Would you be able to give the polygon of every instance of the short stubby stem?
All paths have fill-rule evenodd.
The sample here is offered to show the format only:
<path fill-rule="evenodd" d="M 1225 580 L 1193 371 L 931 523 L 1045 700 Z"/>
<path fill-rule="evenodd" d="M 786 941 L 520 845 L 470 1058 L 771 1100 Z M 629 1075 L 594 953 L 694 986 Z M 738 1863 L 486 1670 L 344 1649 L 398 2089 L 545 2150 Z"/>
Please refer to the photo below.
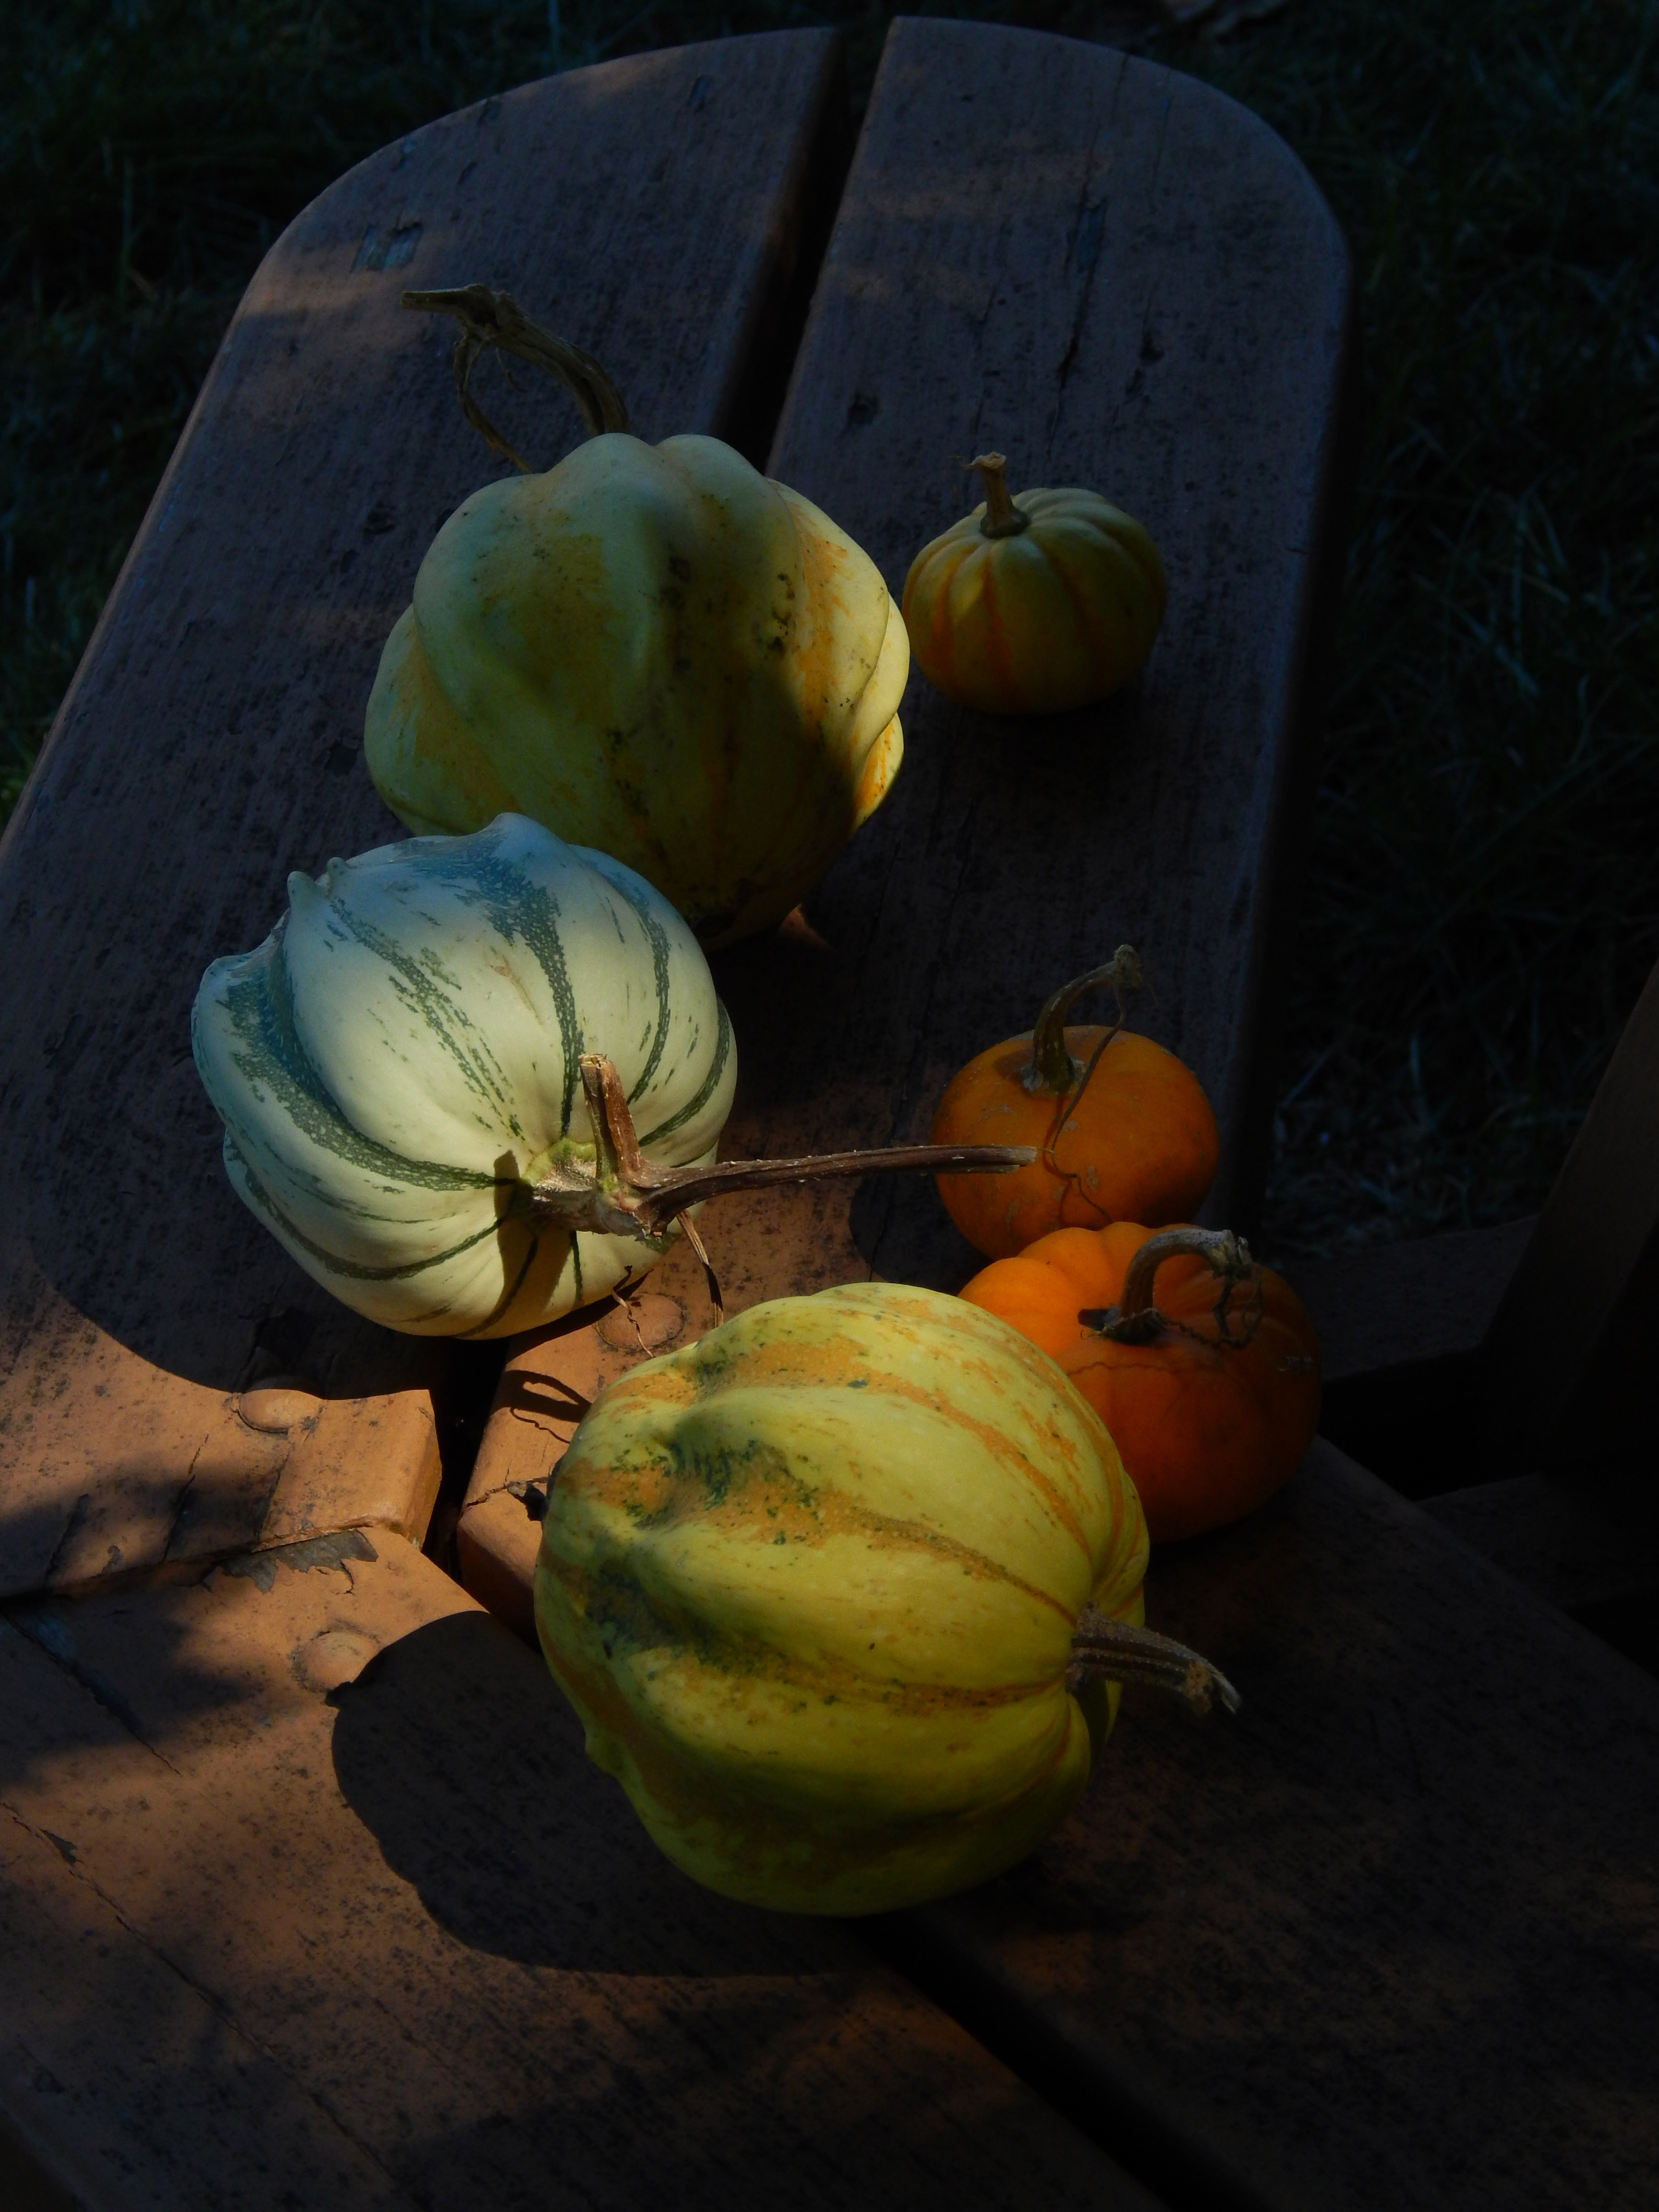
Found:
<path fill-rule="evenodd" d="M 994 540 L 1019 534 L 1030 527 L 1030 517 L 1015 505 L 1006 480 L 1006 459 L 1003 454 L 992 453 L 977 456 L 967 465 L 981 473 L 986 491 L 986 512 L 980 526 L 981 535 Z"/>
<path fill-rule="evenodd" d="M 1091 1603 L 1085 1607 L 1073 1636 L 1068 1680 L 1076 1686 L 1092 1677 L 1121 1683 L 1140 1682 L 1178 1696 L 1194 1712 L 1207 1712 L 1217 1699 L 1227 1712 L 1237 1712 L 1243 1701 L 1231 1682 L 1213 1665 L 1191 1649 L 1149 1630 L 1115 1619 Z"/>

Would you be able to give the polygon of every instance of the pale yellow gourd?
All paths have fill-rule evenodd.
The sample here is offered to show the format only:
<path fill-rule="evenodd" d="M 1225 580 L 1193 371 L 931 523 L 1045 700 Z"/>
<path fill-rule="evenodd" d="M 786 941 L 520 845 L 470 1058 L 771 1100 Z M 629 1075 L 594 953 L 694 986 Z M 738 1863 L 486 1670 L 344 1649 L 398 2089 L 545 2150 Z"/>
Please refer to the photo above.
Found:
<path fill-rule="evenodd" d="M 908 635 L 878 570 L 853 539 L 807 498 L 765 477 L 730 446 L 706 435 L 676 435 L 654 447 L 615 426 L 627 416 L 596 366 L 575 356 L 610 398 L 589 402 L 595 434 L 549 471 L 489 483 L 467 499 L 440 531 L 416 575 L 412 601 L 388 637 L 366 715 L 365 754 L 377 788 L 414 830 L 471 831 L 505 810 L 530 815 L 567 841 L 609 853 L 653 884 L 708 945 L 732 942 L 776 922 L 798 902 L 890 789 L 903 752 L 897 708 L 908 672 Z M 520 316 L 505 343 L 569 377 L 567 354 Z M 513 303 L 475 288 L 410 299 L 501 317 Z"/>

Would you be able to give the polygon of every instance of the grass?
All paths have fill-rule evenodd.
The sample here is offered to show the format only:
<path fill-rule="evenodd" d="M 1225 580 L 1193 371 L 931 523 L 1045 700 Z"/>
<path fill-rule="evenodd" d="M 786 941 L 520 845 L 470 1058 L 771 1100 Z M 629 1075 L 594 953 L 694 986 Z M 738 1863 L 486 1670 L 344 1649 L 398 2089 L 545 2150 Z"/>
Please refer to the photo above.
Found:
<path fill-rule="evenodd" d="M 1547 1188 L 1659 945 L 1659 8 L 1622 0 L 1363 5 L 1326 0 L 1299 51 L 1295 23 L 1216 58 L 1219 79 L 1274 120 L 1321 178 L 1357 249 L 1369 376 L 1366 441 L 1304 930 L 1299 952 L 1270 1220 L 1276 1242 L 1290 1250 L 1504 1218 L 1535 1206 Z"/>
<path fill-rule="evenodd" d="M 1227 38 L 1165 27 L 1135 1 L 951 7 L 1139 46 L 1218 82 L 1268 116 L 1317 175 L 1355 245 L 1369 380 L 1365 447 L 1303 939 L 1297 963 L 1267 1242 L 1285 1255 L 1513 1216 L 1546 1192 L 1659 942 L 1659 0 L 1301 0 Z M 246 276 L 284 220 L 350 161 L 427 118 L 549 68 L 694 36 L 830 19 L 844 22 L 857 91 L 869 84 L 886 14 L 762 0 L 731 6 L 579 0 L 556 25 L 544 0 L 12 0 L 0 37 L 10 101 L 0 123 L 0 347 L 6 429 L 0 476 L 0 811 L 14 801 Z"/>

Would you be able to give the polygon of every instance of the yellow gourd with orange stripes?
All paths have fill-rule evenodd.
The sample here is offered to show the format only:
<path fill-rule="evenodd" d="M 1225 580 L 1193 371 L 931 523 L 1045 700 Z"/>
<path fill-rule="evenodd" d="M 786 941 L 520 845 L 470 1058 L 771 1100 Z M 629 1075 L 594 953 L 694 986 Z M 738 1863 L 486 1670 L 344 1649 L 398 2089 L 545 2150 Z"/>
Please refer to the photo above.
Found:
<path fill-rule="evenodd" d="M 1165 605 L 1166 580 L 1159 551 L 1143 526 L 1092 491 L 1074 488 L 1031 489 L 1012 497 L 1006 484 L 1004 456 L 988 453 L 972 464 L 985 477 L 987 502 L 924 547 L 909 568 L 902 610 L 915 662 L 937 689 L 958 703 L 993 714 L 1041 714 L 1078 708 L 1109 696 L 1139 671 L 1152 651 Z"/>
<path fill-rule="evenodd" d="M 888 1910 L 959 1889 L 1001 1870 L 1030 1850 L 1076 1802 L 1116 1709 L 1115 1684 L 1068 1690 L 1074 1632 L 1091 1601 L 1111 1621 L 1139 1623 L 1147 1541 L 1141 1509 L 1105 1425 L 1050 1360 L 1007 1324 L 962 1302 L 909 1286 L 868 1282 L 755 1306 L 691 1346 L 633 1369 L 586 1414 L 551 1485 L 535 1583 L 538 1627 L 549 1662 L 586 1723 L 589 1756 L 621 1782 L 655 1841 L 684 1871 L 724 1894 L 788 1911 L 845 1914 Z"/>

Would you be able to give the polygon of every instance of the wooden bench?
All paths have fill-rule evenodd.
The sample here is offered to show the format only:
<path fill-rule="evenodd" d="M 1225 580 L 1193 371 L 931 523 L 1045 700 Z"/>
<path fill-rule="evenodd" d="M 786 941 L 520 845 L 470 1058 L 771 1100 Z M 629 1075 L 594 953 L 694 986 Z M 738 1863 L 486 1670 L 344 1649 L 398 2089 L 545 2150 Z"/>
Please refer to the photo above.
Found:
<path fill-rule="evenodd" d="M 544 1668 L 405 1540 L 380 1531 L 236 1558 L 197 1584 L 24 1607 L 0 1629 L 0 2203 L 52 2183 L 82 2207 L 414 2207 L 540 2212 L 550 2204 L 758 2204 L 771 2197 L 836 2212 L 850 2203 L 997 2208 L 1019 2203 L 1154 2212 L 1153 2200 L 846 1928 L 750 1913 L 695 1888 L 659 1857 L 617 1791 L 596 1786 L 577 1724 Z"/>
<path fill-rule="evenodd" d="M 1130 937 L 1154 978 L 1148 1024 L 1200 1068 L 1224 1132 L 1217 1209 L 1248 1227 L 1261 1183 L 1284 943 L 1311 777 L 1306 712 L 1337 572 L 1350 287 L 1342 242 L 1304 173 L 1259 122 L 1201 87 L 1103 50 L 996 27 L 902 21 L 894 27 L 797 346 L 790 304 L 840 180 L 842 115 L 833 39 L 799 33 L 645 58 L 526 88 L 388 149 L 299 218 L 251 289 L 0 860 L 21 960 L 5 979 L 6 1130 L 31 1176 L 6 1199 L 15 1356 L 3 1407 L 0 1768 L 9 1901 L 0 1913 L 0 2183 L 89 2206 L 701 2202 L 1186 2207 L 1639 2205 L 1653 2165 L 1653 1867 L 1659 1833 L 1659 1688 L 1326 1444 L 1267 1513 L 1154 1563 L 1151 1618 L 1211 1650 L 1246 1692 L 1237 1723 L 1200 1728 L 1133 1697 L 1085 1806 L 1032 1861 L 976 1893 L 873 1926 L 819 1926 L 746 1912 L 699 1893 L 655 1857 L 536 1661 L 417 1550 L 446 1376 L 329 1307 L 238 1214 L 186 1058 L 182 1014 L 207 957 L 255 941 L 280 908 L 283 872 L 387 834 L 353 748 L 375 653 L 436 520 L 487 470 L 451 412 L 441 334 L 394 309 L 400 284 L 493 277 L 606 353 L 644 430 L 724 429 L 847 523 L 896 583 L 916 543 L 963 505 L 958 459 L 994 436 L 1024 480 L 1097 481 L 1153 525 L 1176 579 L 1165 635 L 1135 696 L 1059 729 L 992 727 L 912 687 L 899 790 L 791 925 L 719 962 L 744 1067 L 729 1149 L 787 1151 L 908 1134 L 968 1052 L 1027 1023 L 1048 986 Z M 882 1185 L 709 1209 L 732 1304 L 872 1272 L 956 1286 L 970 1265 L 925 1188 Z M 458 1534 L 474 1589 L 522 1606 L 526 1486 L 544 1486 L 577 1400 L 639 1349 L 616 1314 L 514 1350 Z M 701 1283 L 676 1258 L 635 1316 L 651 1343 L 702 1327 Z"/>
<path fill-rule="evenodd" d="M 490 276 L 605 345 L 643 429 L 718 431 L 762 457 L 845 161 L 846 112 L 836 41 L 805 33 L 649 57 L 532 88 L 416 134 L 343 179 L 279 242 L 244 302 L 0 857 L 16 958 L 4 978 L 7 1132 L 29 1170 L 5 1192 L 9 1335 L 0 1500 L 0 1773 L 8 1901 L 0 1916 L 0 2197 L 58 2205 L 441 2203 L 636 2203 L 648 2186 L 685 2200 L 1008 2203 L 1027 2194 L 1136 2212 L 1153 2200 L 847 1930 L 757 1917 L 702 1896 L 665 1867 L 580 1757 L 580 1734 L 544 1670 L 418 1552 L 457 1365 L 355 1323 L 247 1227 L 218 1170 L 216 1133 L 189 1066 L 186 1010 L 204 961 L 261 935 L 280 908 L 283 872 L 391 834 L 355 746 L 374 659 L 431 529 L 487 469 L 453 408 L 441 333 L 397 310 L 402 283 Z"/>

